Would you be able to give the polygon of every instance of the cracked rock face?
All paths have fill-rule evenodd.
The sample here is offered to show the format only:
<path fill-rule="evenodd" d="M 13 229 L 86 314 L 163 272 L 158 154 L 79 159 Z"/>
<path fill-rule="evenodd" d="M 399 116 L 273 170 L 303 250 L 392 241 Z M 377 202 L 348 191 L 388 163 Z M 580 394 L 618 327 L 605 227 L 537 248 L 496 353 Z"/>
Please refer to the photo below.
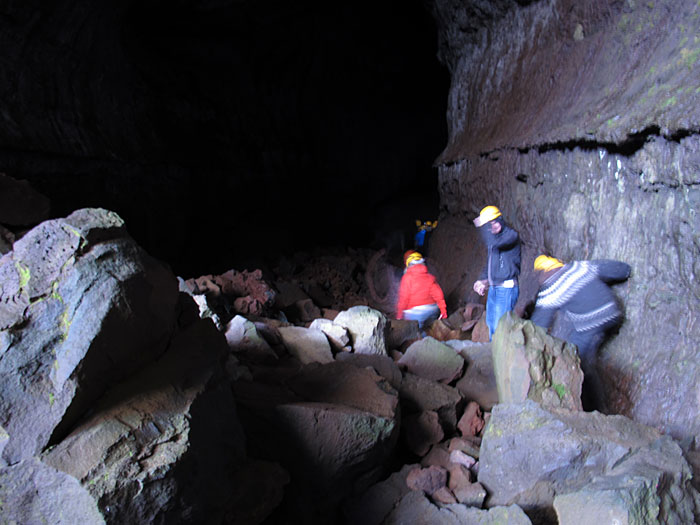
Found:
<path fill-rule="evenodd" d="M 633 267 L 630 281 L 613 288 L 625 309 L 625 323 L 601 349 L 599 367 L 607 386 L 609 410 L 661 428 L 678 438 L 693 437 L 700 431 L 700 370 L 698 354 L 700 291 L 700 254 L 698 205 L 700 201 L 700 108 L 698 98 L 700 46 L 692 37 L 700 28 L 700 6 L 695 2 L 581 2 L 549 0 L 507 10 L 468 40 L 457 19 L 439 18 L 443 40 L 453 54 L 446 58 L 453 76 L 448 109 L 449 143 L 438 160 L 443 221 L 456 235 L 440 236 L 439 228 L 431 240 L 438 251 L 462 243 L 467 249 L 454 251 L 453 264 L 470 270 L 484 259 L 483 247 L 469 241 L 469 222 L 485 204 L 496 204 L 524 240 L 519 308 L 534 298 L 537 286 L 532 277 L 532 259 L 541 252 L 566 260 L 607 258 L 625 261 Z M 444 287 L 459 290 L 461 274 L 446 272 L 454 280 Z M 448 9 L 454 2 L 437 0 L 436 9 Z"/>

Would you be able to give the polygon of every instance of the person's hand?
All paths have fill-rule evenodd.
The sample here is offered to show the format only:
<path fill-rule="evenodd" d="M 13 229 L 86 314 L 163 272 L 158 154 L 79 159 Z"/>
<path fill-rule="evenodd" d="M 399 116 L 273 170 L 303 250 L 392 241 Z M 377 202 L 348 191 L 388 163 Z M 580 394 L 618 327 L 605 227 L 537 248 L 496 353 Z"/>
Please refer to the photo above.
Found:
<path fill-rule="evenodd" d="M 448 315 L 444 314 L 441 313 L 439 317 L 440 320 L 445 319 L 448 317 L 446 316 Z"/>
<path fill-rule="evenodd" d="M 482 297 L 485 293 L 488 286 L 488 281 L 486 280 L 476 280 L 473 286 L 474 291 Z"/>

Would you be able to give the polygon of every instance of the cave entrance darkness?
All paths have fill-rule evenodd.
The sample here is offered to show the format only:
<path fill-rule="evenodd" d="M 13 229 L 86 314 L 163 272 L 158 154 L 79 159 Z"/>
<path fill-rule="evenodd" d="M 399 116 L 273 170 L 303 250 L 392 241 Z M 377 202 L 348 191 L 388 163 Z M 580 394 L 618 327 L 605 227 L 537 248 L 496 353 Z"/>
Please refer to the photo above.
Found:
<path fill-rule="evenodd" d="M 153 254 L 171 263 L 176 273 L 190 275 L 256 267 L 266 259 L 314 248 L 375 245 L 398 229 L 408 236 L 415 232 L 415 220 L 437 220 L 439 199 L 436 168 L 432 164 L 446 143 L 446 104 L 449 81 L 448 70 L 437 61 L 437 31 L 429 9 L 421 0 L 412 0 L 395 7 L 387 3 L 360 2 L 331 4 L 272 2 L 166 3 L 156 0 L 133 8 L 125 20 L 124 40 L 128 56 L 155 100 L 148 120 L 155 124 L 154 132 L 168 145 L 169 160 L 186 167 L 187 175 L 177 182 L 184 237 L 191 239 L 192 255 L 151 240 L 157 229 L 168 227 L 166 216 L 158 226 L 130 222 L 128 202 L 122 212 L 133 235 Z"/>

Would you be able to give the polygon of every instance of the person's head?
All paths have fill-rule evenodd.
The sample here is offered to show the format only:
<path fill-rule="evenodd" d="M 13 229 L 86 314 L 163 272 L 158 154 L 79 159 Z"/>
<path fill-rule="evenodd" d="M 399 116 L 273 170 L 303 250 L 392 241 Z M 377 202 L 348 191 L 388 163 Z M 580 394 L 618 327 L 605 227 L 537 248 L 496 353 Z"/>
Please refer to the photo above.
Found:
<path fill-rule="evenodd" d="M 476 227 L 480 228 L 481 227 L 488 224 L 491 233 L 495 234 L 500 233 L 502 226 L 501 221 L 495 220 L 502 216 L 500 210 L 495 206 L 489 205 L 482 209 L 479 216 L 473 220 Z"/>
<path fill-rule="evenodd" d="M 407 268 L 415 264 L 422 264 L 424 261 L 422 254 L 414 250 L 407 250 L 404 255 L 404 261 L 406 268 Z"/>
<path fill-rule="evenodd" d="M 560 268 L 565 265 L 561 260 L 551 257 L 542 254 L 537 257 L 534 262 L 534 270 L 541 272 L 547 272 L 556 269 Z"/>

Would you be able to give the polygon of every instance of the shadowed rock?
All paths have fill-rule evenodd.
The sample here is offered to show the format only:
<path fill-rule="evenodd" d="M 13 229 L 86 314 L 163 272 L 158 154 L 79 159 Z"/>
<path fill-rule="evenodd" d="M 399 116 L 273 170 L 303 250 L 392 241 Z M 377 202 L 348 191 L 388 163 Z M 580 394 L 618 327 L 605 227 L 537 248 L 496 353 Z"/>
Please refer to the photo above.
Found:
<path fill-rule="evenodd" d="M 302 327 L 292 326 L 280 327 L 278 330 L 284 345 L 291 354 L 305 364 L 316 362 L 321 363 L 329 363 L 333 361 L 333 357 L 328 340 L 324 333 L 317 330 L 313 330 Z"/>
<path fill-rule="evenodd" d="M 530 398 L 546 407 L 558 407 L 582 411 L 581 394 L 583 375 L 575 346 L 548 335 L 545 330 L 529 321 L 522 320 L 513 313 L 509 312 L 502 317 L 494 334 L 492 346 L 494 368 L 500 403 L 518 403 Z"/>
<path fill-rule="evenodd" d="M 192 519 L 208 521 L 220 518 L 226 509 L 229 494 L 235 489 L 231 479 L 236 468 L 245 461 L 245 438 L 237 418 L 235 405 L 228 385 L 222 381 L 223 373 L 219 365 L 227 350 L 223 337 L 208 320 L 200 320 L 177 335 L 166 355 L 128 382 L 112 390 L 102 402 L 94 408 L 94 413 L 44 457 L 46 463 L 75 477 L 88 489 L 110 521 L 124 523 L 150 523 L 187 513 Z"/>
<path fill-rule="evenodd" d="M 0 258 L 0 422 L 11 436 L 2 454 L 11 463 L 33 456 L 46 446 L 52 434 L 60 435 L 66 432 L 79 416 L 110 386 L 164 351 L 175 324 L 178 293 L 175 278 L 170 271 L 143 252 L 125 232 L 123 223 L 117 215 L 106 210 L 87 209 L 76 211 L 67 218 L 43 222 L 14 244 L 14 250 Z"/>
<path fill-rule="evenodd" d="M 493 361 L 491 343 L 476 343 L 468 341 L 450 341 L 446 343 L 460 353 L 464 358 L 467 364 L 466 369 L 461 379 L 458 380 L 455 386 L 463 395 L 466 399 L 475 401 L 482 409 L 489 411 L 498 401 L 498 392 L 493 367 Z"/>
<path fill-rule="evenodd" d="M 4 174 L 0 173 L 0 223 L 17 226 L 27 226 L 36 224 L 46 219 L 49 215 L 50 204 L 49 199 L 37 191 L 25 180 L 17 180 Z"/>
<path fill-rule="evenodd" d="M 0 468 L 0 520 L 4 524 L 34 524 L 71 525 L 75 524 L 94 525 L 104 524 L 105 520 L 98 509 L 94 499 L 80 484 L 75 478 L 41 462 L 36 458 L 30 458 L 9 467 Z"/>
<path fill-rule="evenodd" d="M 254 363 L 274 363 L 278 358 L 275 353 L 267 342 L 258 332 L 255 324 L 240 315 L 236 315 L 227 325 L 225 331 L 225 337 L 230 349 L 235 353 L 239 353 L 244 354 L 246 360 Z"/>

